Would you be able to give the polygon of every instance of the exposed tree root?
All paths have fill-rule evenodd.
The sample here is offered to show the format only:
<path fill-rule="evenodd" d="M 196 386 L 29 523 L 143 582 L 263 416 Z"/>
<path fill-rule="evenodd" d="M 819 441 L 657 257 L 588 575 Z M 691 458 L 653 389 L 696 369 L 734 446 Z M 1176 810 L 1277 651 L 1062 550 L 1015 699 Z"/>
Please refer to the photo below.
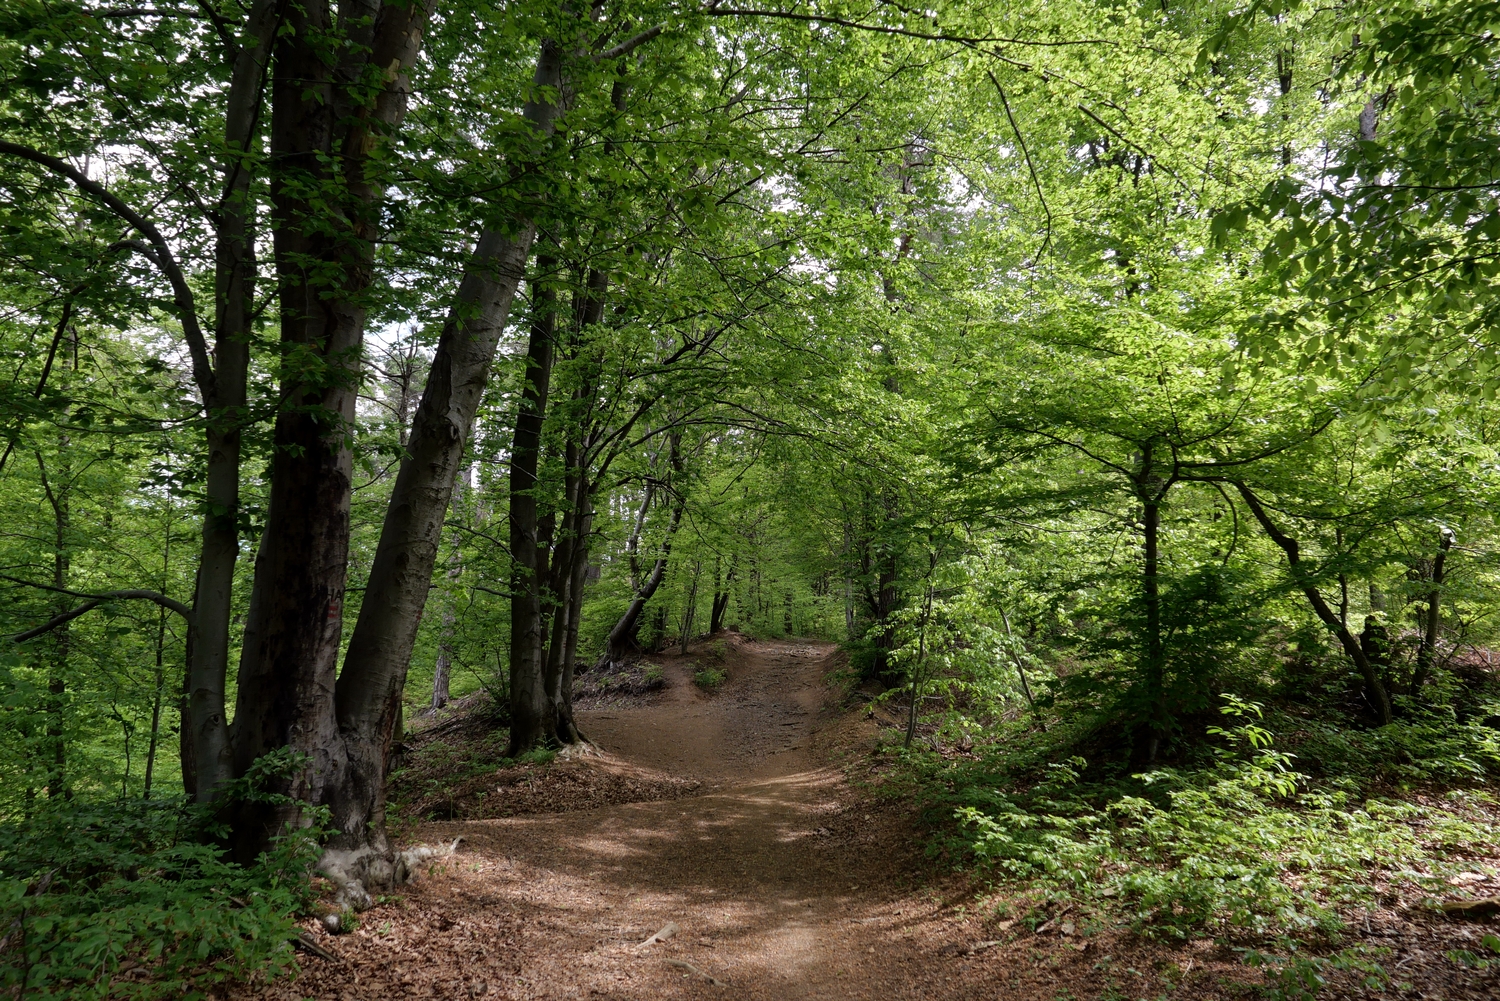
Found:
<path fill-rule="evenodd" d="M 333 904 L 339 910 L 347 909 L 360 912 L 374 905 L 372 893 L 393 888 L 410 880 L 419 866 L 435 859 L 453 855 L 463 839 L 459 838 L 446 846 L 418 845 L 401 852 L 383 851 L 370 844 L 353 850 L 326 849 L 320 859 L 317 871 L 338 887 Z M 337 930 L 338 926 L 333 924 L 329 930 Z"/>
<path fill-rule="evenodd" d="M 679 930 L 678 925 L 674 922 L 668 922 L 665 926 L 642 942 L 636 947 L 639 949 L 664 941 L 671 938 L 676 935 Z"/>

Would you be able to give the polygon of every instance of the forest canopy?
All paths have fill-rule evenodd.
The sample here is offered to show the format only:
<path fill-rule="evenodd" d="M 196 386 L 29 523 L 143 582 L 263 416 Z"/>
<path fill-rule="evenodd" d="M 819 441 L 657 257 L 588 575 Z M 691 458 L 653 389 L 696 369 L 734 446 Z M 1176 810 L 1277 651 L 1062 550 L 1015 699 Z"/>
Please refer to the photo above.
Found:
<path fill-rule="evenodd" d="M 956 856 L 1025 877 L 1102 865 L 1092 833 L 1067 849 L 1004 825 L 1041 775 L 1114 785 L 1080 812 L 1142 792 L 1142 774 L 1202 789 L 1231 741 L 1245 789 L 1273 773 L 1373 790 L 1409 784 L 1486 785 L 1500 766 L 1495 650 L 1500 621 L 1500 275 L 1497 137 L 1500 3 L 1471 0 L 941 3 L 400 0 L 217 0 L 114 8 L 88 0 L 8 0 L 0 9 L 0 752 L 0 918 L 54 909 L 51 945 L 0 943 L 6 988 L 70 989 L 159 936 L 163 990 L 219 977 L 281 963 L 314 868 L 336 881 L 350 910 L 403 879 L 406 864 L 387 828 L 388 791 L 411 721 L 476 692 L 488 698 L 509 759 L 585 744 L 573 692 L 721 631 L 836 640 L 847 654 L 846 684 L 900 710 L 903 771 Z M 221 902 L 170 936 L 160 916 L 197 895 Z M 109 942 L 74 934 L 105 906 L 122 915 Z M 1270 922 L 1282 898 L 1201 911 Z M 1169 893 L 1150 920 L 1187 920 Z"/>

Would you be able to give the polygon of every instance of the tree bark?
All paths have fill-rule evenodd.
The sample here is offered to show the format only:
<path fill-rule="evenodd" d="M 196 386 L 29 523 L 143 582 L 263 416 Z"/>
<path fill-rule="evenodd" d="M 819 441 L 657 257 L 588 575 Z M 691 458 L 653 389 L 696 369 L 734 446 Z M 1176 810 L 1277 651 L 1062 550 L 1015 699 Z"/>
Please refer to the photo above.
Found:
<path fill-rule="evenodd" d="M 716 591 L 711 605 L 710 630 L 710 636 L 722 632 L 724 625 L 724 619 L 730 596 L 729 591 Z"/>
<path fill-rule="evenodd" d="M 570 615 L 563 661 L 558 708 L 558 738 L 560 743 L 567 744 L 577 743 L 586 739 L 577 726 L 573 711 L 572 694 L 575 674 L 580 624 L 589 555 L 589 542 L 594 514 L 591 501 L 592 493 L 586 489 L 583 493 L 585 506 L 580 511 L 577 548 L 570 595 Z"/>
<path fill-rule="evenodd" d="M 1412 695 L 1417 695 L 1426 683 L 1434 661 L 1441 623 L 1441 591 L 1445 576 L 1446 558 L 1454 540 L 1454 533 L 1445 527 L 1440 533 L 1438 549 L 1434 557 L 1430 581 L 1432 586 L 1427 596 L 1423 633 L 1417 654 L 1410 690 Z"/>
<path fill-rule="evenodd" d="M 511 741 L 514 746 L 519 728 L 524 746 L 530 747 L 542 738 L 541 721 L 545 713 L 545 688 L 542 681 L 542 568 L 537 496 L 541 433 L 545 418 L 556 339 L 556 294 L 538 278 L 533 279 L 533 320 L 531 326 L 521 398 L 518 408 L 510 462 L 510 543 L 512 558 L 511 588 L 510 687 Z M 538 276 L 550 274 L 556 264 L 551 258 L 539 257 L 536 266 Z"/>
<path fill-rule="evenodd" d="M 65 621 L 53 631 L 48 667 L 47 695 L 43 705 L 46 718 L 47 758 L 46 786 L 49 799 L 70 795 L 66 766 L 66 695 L 71 647 L 69 628 Z M 41 453 L 36 454 L 44 491 L 54 516 L 52 585 L 62 605 L 57 610 L 60 615 L 66 610 L 65 592 L 70 569 L 69 538 L 71 531 L 71 470 L 66 459 L 69 440 L 65 433 L 58 438 L 58 452 L 64 457 L 60 477 L 49 477 Z"/>
<path fill-rule="evenodd" d="M 679 525 L 684 511 L 685 497 L 683 490 L 675 489 L 675 500 L 659 553 L 650 573 L 636 592 L 630 604 L 609 633 L 605 650 L 595 665 L 595 670 L 610 670 L 621 663 L 630 651 L 641 612 L 662 583 L 670 555 L 672 540 Z M 675 433 L 669 436 L 670 461 L 675 479 L 682 471 L 681 436 Z"/>
<path fill-rule="evenodd" d="M 416 61 L 427 11 L 423 4 L 364 3 L 333 12 L 326 1 L 289 6 L 274 46 L 271 137 L 273 221 L 279 288 L 283 378 L 274 433 L 269 512 L 260 548 L 241 658 L 233 744 L 234 772 L 242 776 L 257 758 L 285 746 L 306 756 L 305 765 L 279 789 L 297 801 L 328 802 L 365 763 L 349 768 L 334 700 L 349 546 L 352 460 L 347 431 L 354 420 L 365 319 L 365 295 L 371 284 L 382 188 L 373 154 L 381 136 L 397 127 L 405 115 L 408 84 L 402 70 Z M 286 823 L 300 822 L 300 806 L 243 805 L 233 839 L 238 859 L 251 860 Z M 367 818 L 332 804 L 334 828 L 363 841 Z M 367 78 L 374 72 L 384 85 L 370 93 Z M 338 60 L 329 60 L 331 39 L 336 39 Z"/>
<path fill-rule="evenodd" d="M 1159 570 L 1160 562 L 1160 505 L 1169 484 L 1163 483 L 1154 470 L 1152 444 L 1148 442 L 1141 447 L 1141 462 L 1135 485 L 1142 507 L 1143 542 L 1142 590 L 1145 619 L 1145 684 L 1148 707 L 1146 761 L 1149 765 L 1156 761 L 1162 740 L 1167 736 L 1168 714 L 1165 689 L 1165 654 L 1162 625 Z"/>
<path fill-rule="evenodd" d="M 440 337 L 425 390 L 415 416 L 408 448 L 393 488 L 364 599 L 368 615 L 360 614 L 337 686 L 338 725 L 348 747 L 349 773 L 331 794 L 335 823 L 344 834 L 337 846 L 384 848 L 385 777 L 390 746 L 416 633 L 429 588 L 443 524 L 465 444 L 470 435 L 491 364 L 536 232 L 531 219 L 515 218 L 506 227 L 486 230 L 480 238 Z M 536 140 L 550 137 L 560 108 L 549 100 L 562 90 L 562 58 L 558 46 L 544 41 L 535 71 L 533 96 L 523 110 Z"/>

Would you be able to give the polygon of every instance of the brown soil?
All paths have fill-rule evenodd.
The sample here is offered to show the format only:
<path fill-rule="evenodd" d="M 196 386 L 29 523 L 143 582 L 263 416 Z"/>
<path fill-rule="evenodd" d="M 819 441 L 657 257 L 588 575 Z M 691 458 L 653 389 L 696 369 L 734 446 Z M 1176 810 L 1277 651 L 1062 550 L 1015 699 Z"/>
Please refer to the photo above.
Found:
<path fill-rule="evenodd" d="M 521 802 L 498 794 L 460 812 L 465 819 L 421 823 L 413 834 L 427 843 L 463 838 L 461 849 L 392 899 L 365 913 L 358 931 L 337 937 L 313 933 L 341 962 L 305 957 L 299 980 L 254 991 L 266 997 L 382 1001 L 410 998 L 625 999 L 1052 999 L 1190 997 L 1250 998 L 1262 976 L 1210 941 L 1163 946 L 1059 915 L 1046 935 L 975 910 L 974 890 L 924 864 L 909 815 L 897 803 L 861 798 L 845 776 L 873 743 L 877 722 L 838 710 L 824 676 L 835 663 L 832 645 L 808 641 L 754 642 L 732 638 L 722 660 L 729 679 L 715 692 L 702 692 L 691 682 L 692 658 L 662 659 L 668 686 L 656 694 L 581 713 L 581 725 L 603 755 L 537 769 L 531 781 L 554 790 L 542 813 L 506 817 Z M 547 777 L 591 772 L 615 777 L 578 785 L 593 788 L 637 781 L 640 802 L 567 801 L 563 780 Z M 1448 981 L 1443 997 L 1492 997 Z M 670 923 L 678 930 L 663 942 L 641 944 Z"/>

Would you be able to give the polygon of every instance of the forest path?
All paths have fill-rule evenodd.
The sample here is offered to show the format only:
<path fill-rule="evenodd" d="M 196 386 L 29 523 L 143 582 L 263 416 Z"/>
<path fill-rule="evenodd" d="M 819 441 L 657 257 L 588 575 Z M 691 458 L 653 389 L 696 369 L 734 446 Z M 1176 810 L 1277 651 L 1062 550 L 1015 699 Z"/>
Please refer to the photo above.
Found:
<path fill-rule="evenodd" d="M 891 851 L 871 852 L 882 839 L 829 762 L 819 727 L 839 722 L 827 709 L 831 644 L 808 641 L 766 641 L 739 646 L 729 659 L 729 678 L 716 692 L 702 692 L 693 682 L 688 664 L 668 664 L 668 688 L 655 704 L 580 712 L 580 727 L 605 752 L 640 766 L 703 780 L 710 791 L 695 797 L 569 813 L 431 825 L 429 840 L 465 837 L 459 863 L 481 864 L 486 904 L 530 911 L 545 932 L 528 934 L 519 959 L 520 972 L 494 987 L 516 998 L 840 998 L 930 996 L 910 975 L 910 963 L 932 960 L 931 946 L 912 935 L 924 912 L 935 917 L 936 904 L 914 902 L 892 883 Z M 671 939 L 644 947 L 640 943 L 671 922 L 679 929 Z"/>
<path fill-rule="evenodd" d="M 979 924 L 920 886 L 919 844 L 904 807 L 859 799 L 833 759 L 869 746 L 877 725 L 859 713 L 841 712 L 826 678 L 836 648 L 820 641 L 737 641 L 729 644 L 729 680 L 711 694 L 698 690 L 681 658 L 667 660 L 669 687 L 651 702 L 580 712 L 580 726 L 617 767 L 648 769 L 703 780 L 697 796 L 568 812 L 422 824 L 415 837 L 428 843 L 464 838 L 458 853 L 364 915 L 355 934 L 322 940 L 349 962 L 306 961 L 303 974 L 281 997 L 369 1001 L 403 998 L 630 999 L 994 999 L 1000 986 L 981 961 L 1000 959 L 1001 948 L 968 958 L 957 947 L 985 936 Z M 664 942 L 641 944 L 671 922 L 679 930 Z M 1026 970 L 1050 989 L 1059 970 Z M 1051 998 L 1052 990 L 1018 993 Z"/>
<path fill-rule="evenodd" d="M 703 781 L 696 796 L 567 812 L 422 823 L 415 837 L 430 843 L 463 837 L 459 852 L 364 914 L 354 935 L 319 936 L 345 962 L 306 958 L 298 980 L 260 993 L 265 998 L 376 1001 L 411 998 L 602 998 L 624 1001 L 687 998 L 963 999 L 1021 995 L 1054 998 L 1060 970 L 1026 955 L 1024 969 L 993 969 L 1010 947 L 966 957 L 961 947 L 987 935 L 982 923 L 921 885 L 918 839 L 903 806 L 858 798 L 834 759 L 870 748 L 877 723 L 836 707 L 837 693 L 826 682 L 835 647 L 815 641 L 732 641 L 727 682 L 713 693 L 699 691 L 682 659 L 667 659 L 667 689 L 649 702 L 579 712 L 580 726 L 607 756 L 602 767 L 662 771 Z M 641 943 L 671 922 L 678 930 L 663 942 Z"/>

